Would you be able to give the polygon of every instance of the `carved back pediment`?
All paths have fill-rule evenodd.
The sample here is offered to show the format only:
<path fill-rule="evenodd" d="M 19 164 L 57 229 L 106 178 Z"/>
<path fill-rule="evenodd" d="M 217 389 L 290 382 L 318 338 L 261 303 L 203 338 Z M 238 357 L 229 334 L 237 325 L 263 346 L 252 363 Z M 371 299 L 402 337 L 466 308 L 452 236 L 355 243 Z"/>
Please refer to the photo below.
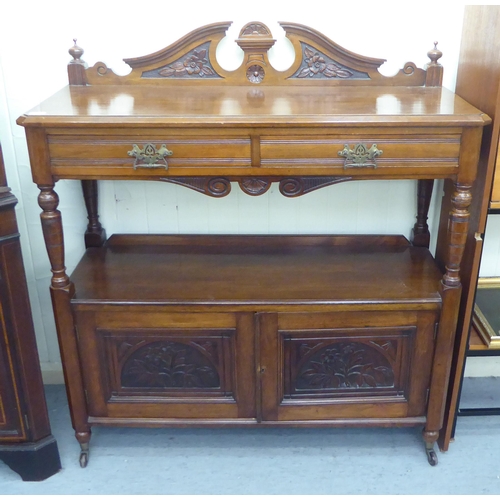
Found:
<path fill-rule="evenodd" d="M 79 85 L 118 84 L 217 85 L 366 85 L 440 86 L 442 78 L 442 67 L 437 61 L 442 55 L 436 48 L 428 53 L 431 60 L 426 69 L 417 68 L 415 64 L 408 62 L 395 76 L 386 77 L 378 71 L 385 60 L 362 56 L 345 49 L 314 29 L 300 24 L 280 22 L 295 51 L 295 59 L 291 67 L 283 71 L 275 69 L 269 61 L 268 51 L 276 42 L 267 26 L 259 22 L 249 22 L 241 29 L 236 42 L 244 52 L 244 59 L 240 67 L 233 71 L 224 70 L 217 61 L 216 52 L 218 44 L 225 36 L 232 22 L 222 22 L 208 25 L 193 31 L 166 48 L 148 55 L 124 60 L 133 70 L 126 76 L 117 75 L 101 61 L 89 69 L 81 59 L 83 50 L 76 46 L 69 50 L 73 58 L 69 65 L 70 83 Z"/>

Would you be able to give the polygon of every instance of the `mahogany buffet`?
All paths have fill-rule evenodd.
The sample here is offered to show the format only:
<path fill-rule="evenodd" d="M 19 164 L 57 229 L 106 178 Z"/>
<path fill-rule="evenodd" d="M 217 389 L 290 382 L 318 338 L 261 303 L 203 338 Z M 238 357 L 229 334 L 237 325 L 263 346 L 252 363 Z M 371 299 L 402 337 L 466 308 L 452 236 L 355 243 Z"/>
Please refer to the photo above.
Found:
<path fill-rule="evenodd" d="M 244 26 L 236 42 L 244 52 L 244 63 L 236 71 L 224 71 L 215 58 L 216 49 L 231 23 L 217 23 L 197 29 L 162 51 L 125 61 L 133 69 L 128 76 L 117 76 L 101 62 L 88 69 L 78 45 L 70 49 L 69 85 L 17 120 L 26 130 L 34 182 L 39 186 L 42 226 L 53 273 L 51 291 L 73 425 L 81 448 L 80 465 L 87 466 L 92 426 L 421 426 L 429 463 L 438 463 L 434 445 L 441 429 L 461 290 L 460 269 L 483 128 L 491 119 L 442 86 L 441 52 L 434 46 L 425 70 L 408 63 L 395 77 L 384 77 L 378 70 L 385 60 L 363 57 L 342 48 L 311 27 L 280 22 L 295 50 L 295 61 L 287 71 L 275 71 L 267 56 L 274 41 L 268 27 L 255 21 Z M 414 179 L 418 181 L 417 218 L 410 241 L 401 235 L 230 236 L 113 234 L 108 240 L 98 217 L 98 181 L 102 179 L 156 180 L 178 184 L 212 197 L 226 197 L 235 186 L 251 196 L 263 195 L 275 181 L 284 197 L 297 197 L 324 186 L 363 179 Z M 55 185 L 59 179 L 81 179 L 90 222 L 85 235 L 86 252 L 71 277 L 66 274 L 62 225 Z M 428 212 L 434 179 L 447 179 L 435 259 L 429 251 Z M 118 96 L 128 96 L 130 105 L 117 110 Z"/>

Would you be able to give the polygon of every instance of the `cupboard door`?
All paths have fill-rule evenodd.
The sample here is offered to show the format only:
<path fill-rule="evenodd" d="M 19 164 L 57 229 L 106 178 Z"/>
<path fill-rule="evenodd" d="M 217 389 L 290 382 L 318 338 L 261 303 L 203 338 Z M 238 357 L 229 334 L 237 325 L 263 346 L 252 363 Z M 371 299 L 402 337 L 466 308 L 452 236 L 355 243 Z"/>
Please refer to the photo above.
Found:
<path fill-rule="evenodd" d="M 24 427 L 19 391 L 17 386 L 16 377 L 14 370 L 14 362 L 9 345 L 9 339 L 7 333 L 6 317 L 5 317 L 2 304 L 0 299 L 0 442 L 21 441 L 27 438 Z"/>
<path fill-rule="evenodd" d="M 77 327 L 90 417 L 103 417 L 128 419 L 141 418 L 174 419 L 234 419 L 255 417 L 254 323 L 252 314 L 202 313 L 183 313 L 77 312 Z"/>
<path fill-rule="evenodd" d="M 264 314 L 259 317 L 261 354 L 260 368 L 263 420 L 284 421 L 360 419 L 400 419 L 424 416 L 433 354 L 433 341 L 437 316 L 435 312 L 372 312 L 312 314 Z"/>

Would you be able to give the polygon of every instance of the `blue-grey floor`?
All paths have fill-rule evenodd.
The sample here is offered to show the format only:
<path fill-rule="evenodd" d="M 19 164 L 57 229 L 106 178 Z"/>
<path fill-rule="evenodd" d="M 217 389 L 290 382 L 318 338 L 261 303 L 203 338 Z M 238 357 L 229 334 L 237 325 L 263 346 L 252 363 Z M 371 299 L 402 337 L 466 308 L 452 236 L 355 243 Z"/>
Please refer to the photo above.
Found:
<path fill-rule="evenodd" d="M 53 433 L 58 442 L 63 468 L 59 473 L 40 483 L 23 483 L 17 474 L 0 461 L 0 494 L 304 494 L 500 494 L 500 417 L 460 417 L 455 440 L 447 453 L 438 453 L 439 464 L 432 468 L 427 462 L 419 429 L 149 429 L 93 428 L 90 462 L 86 469 L 80 469 L 78 462 L 79 447 L 73 435 L 63 386 L 47 386 L 46 391 Z M 500 407 L 500 378 L 466 379 L 462 406 L 492 406 L 496 394 Z"/>

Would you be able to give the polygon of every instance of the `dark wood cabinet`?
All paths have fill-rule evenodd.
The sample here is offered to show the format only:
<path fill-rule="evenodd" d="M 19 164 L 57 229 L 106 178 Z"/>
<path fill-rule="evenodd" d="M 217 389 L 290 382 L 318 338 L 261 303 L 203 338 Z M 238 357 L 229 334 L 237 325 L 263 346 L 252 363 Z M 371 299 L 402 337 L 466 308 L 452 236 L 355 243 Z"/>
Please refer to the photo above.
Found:
<path fill-rule="evenodd" d="M 483 127 L 491 120 L 483 113 L 441 86 L 442 70 L 438 48 L 429 51 L 430 62 L 424 71 L 410 62 L 395 77 L 384 77 L 377 71 L 384 60 L 363 57 L 347 51 L 313 29 L 296 24 L 281 23 L 297 54 L 293 65 L 284 72 L 274 70 L 266 55 L 274 41 L 268 28 L 260 22 L 243 26 L 237 42 L 246 54 L 241 68 L 228 72 L 218 65 L 214 51 L 230 24 L 218 23 L 198 29 L 167 48 L 149 56 L 126 60 L 133 72 L 121 78 L 101 63 L 87 69 L 80 47 L 70 49 L 69 86 L 17 120 L 26 130 L 33 177 L 39 187 L 42 225 L 53 274 L 51 290 L 74 427 L 81 446 L 81 466 L 87 466 L 92 425 L 169 426 L 289 425 L 422 426 L 429 463 L 438 463 L 433 447 L 441 430 L 461 291 L 461 266 Z M 399 235 L 226 236 L 105 234 L 98 217 L 97 182 L 102 179 L 136 179 L 174 183 L 215 198 L 227 196 L 234 187 L 251 196 L 262 195 L 276 182 L 283 197 L 294 198 L 326 186 L 355 180 L 414 179 L 418 185 L 417 218 L 410 241 Z M 62 227 L 55 182 L 61 179 L 81 179 L 90 221 L 85 238 L 87 251 L 70 277 L 65 272 Z M 430 255 L 427 217 L 434 179 L 447 179 L 436 256 Z M 120 109 L 117 104 L 125 94 L 131 106 Z"/>
<path fill-rule="evenodd" d="M 42 480 L 54 474 L 61 468 L 57 444 L 51 433 L 44 393 L 24 269 L 22 261 L 15 211 L 17 200 L 6 184 L 2 153 L 0 147 L 0 458 L 25 480 L 33 481 Z"/>

